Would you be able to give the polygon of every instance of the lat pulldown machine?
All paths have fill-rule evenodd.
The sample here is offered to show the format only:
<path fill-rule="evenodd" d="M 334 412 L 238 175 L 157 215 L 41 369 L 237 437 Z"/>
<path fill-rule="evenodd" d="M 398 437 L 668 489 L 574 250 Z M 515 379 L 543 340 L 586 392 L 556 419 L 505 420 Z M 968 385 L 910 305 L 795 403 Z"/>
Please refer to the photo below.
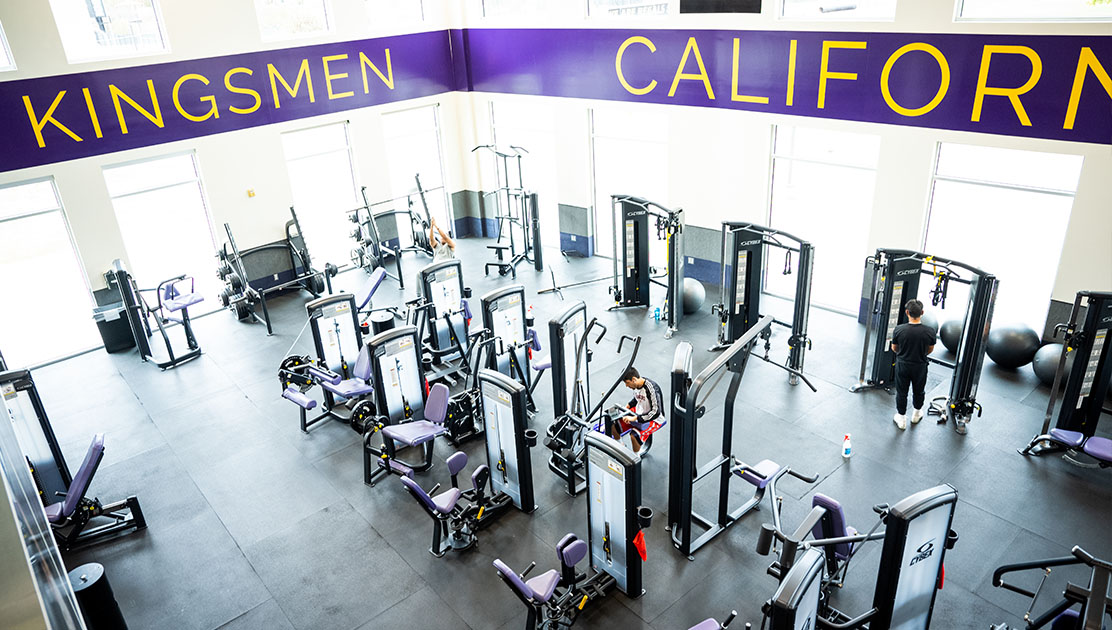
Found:
<path fill-rule="evenodd" d="M 895 354 L 891 349 L 893 331 L 897 325 L 908 321 L 904 306 L 906 302 L 918 297 L 921 276 L 928 275 L 935 281 L 930 293 L 930 304 L 944 309 L 950 281 L 969 285 L 969 297 L 956 359 L 953 363 L 932 357 L 928 361 L 953 369 L 949 396 L 931 402 L 930 413 L 940 415 L 940 421 L 953 420 L 960 425 L 969 421 L 975 412 L 980 416 L 981 406 L 975 401 L 998 285 L 997 277 L 979 269 L 957 261 L 908 250 L 881 249 L 867 260 L 867 268 L 871 273 L 870 305 L 868 309 L 859 380 L 850 390 L 854 392 L 877 388 L 888 390 L 895 384 Z M 970 273 L 969 279 L 959 276 L 958 269 Z M 871 372 L 867 375 L 870 353 L 872 357 Z"/>
<path fill-rule="evenodd" d="M 496 253 L 496 261 L 487 263 L 484 269 L 487 274 L 493 266 L 502 277 L 510 273 L 516 280 L 516 266 L 523 261 L 532 262 L 537 271 L 543 271 L 538 197 L 536 193 L 527 191 L 523 182 L 522 157 L 529 152 L 522 147 L 511 145 L 510 152 L 502 151 L 494 145 L 481 145 L 473 148 L 472 152 L 486 148 L 498 158 L 500 168 L 496 167 L 499 180 L 499 189 L 486 193 L 485 197 L 495 197 L 499 210 L 496 217 L 496 244 L 486 246 Z M 517 186 L 512 185 L 509 163 L 511 159 L 516 160 Z M 521 231 L 520 241 L 515 233 L 516 229 Z"/>
<path fill-rule="evenodd" d="M 1102 413 L 1111 413 L 1104 405 L 1112 380 L 1112 343 L 1108 340 L 1112 327 L 1112 292 L 1081 291 L 1077 293 L 1068 322 L 1055 326 L 1055 336 L 1063 332 L 1065 348 L 1073 352 L 1063 352 L 1057 368 L 1042 429 L 1020 453 L 1025 455 L 1065 450 L 1081 451 L 1095 458 L 1102 467 L 1112 465 L 1112 441 L 1094 435 Z M 1073 362 L 1060 403 L 1055 429 L 1050 427 L 1067 361 Z M 1085 305 L 1084 319 L 1079 323 L 1083 301 Z"/>
<path fill-rule="evenodd" d="M 806 350 L 812 345 L 807 333 L 813 269 L 814 248 L 810 243 L 788 233 L 748 223 L 722 222 L 722 273 L 720 302 L 712 307 L 712 312 L 719 314 L 718 344 L 709 350 L 718 351 L 726 348 L 758 322 L 761 315 L 762 283 L 765 266 L 766 246 L 785 249 L 784 275 L 791 274 L 791 253 L 798 254 L 797 276 L 792 321 L 787 323 L 774 319 L 774 323 L 790 328 L 788 366 L 798 372 L 802 372 Z M 794 385 L 799 381 L 794 375 L 790 375 L 789 382 Z"/>
<path fill-rule="evenodd" d="M 684 217 L 682 209 L 673 210 L 651 201 L 626 195 L 612 195 L 615 256 L 613 266 L 613 283 L 609 290 L 617 302 L 613 308 L 648 306 L 650 302 L 650 283 L 655 283 L 667 289 L 663 312 L 668 328 L 664 338 L 671 338 L 683 316 L 684 257 L 683 238 Z M 665 240 L 667 249 L 666 282 L 660 282 L 650 263 L 650 217 L 654 220 L 655 238 Z"/>

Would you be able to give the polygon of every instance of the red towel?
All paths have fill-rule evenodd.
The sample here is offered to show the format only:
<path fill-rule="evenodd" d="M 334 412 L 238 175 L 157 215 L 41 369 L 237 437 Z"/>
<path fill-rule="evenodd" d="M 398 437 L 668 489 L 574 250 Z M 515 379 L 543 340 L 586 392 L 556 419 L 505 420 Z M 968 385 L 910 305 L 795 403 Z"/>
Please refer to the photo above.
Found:
<path fill-rule="evenodd" d="M 640 530 L 632 541 L 633 545 L 638 552 L 643 562 L 647 560 L 647 554 L 643 530 Z"/>

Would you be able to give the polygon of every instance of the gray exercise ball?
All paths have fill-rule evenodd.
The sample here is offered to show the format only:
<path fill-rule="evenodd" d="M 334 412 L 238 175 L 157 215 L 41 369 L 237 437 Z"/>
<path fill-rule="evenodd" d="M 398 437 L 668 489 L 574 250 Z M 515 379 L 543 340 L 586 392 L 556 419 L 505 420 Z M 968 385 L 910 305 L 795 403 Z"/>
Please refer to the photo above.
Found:
<path fill-rule="evenodd" d="M 706 293 L 702 284 L 698 281 L 692 278 L 685 278 L 683 289 L 683 308 L 684 314 L 691 314 L 697 312 L 703 304 L 706 298 Z"/>
<path fill-rule="evenodd" d="M 943 345 L 952 353 L 956 353 L 958 349 L 963 331 L 963 322 L 960 320 L 949 320 L 942 325 L 939 331 L 939 335 Z"/>
<path fill-rule="evenodd" d="M 922 315 L 921 319 L 921 323 L 925 325 L 934 329 L 937 335 L 939 328 L 938 319 L 934 313 L 927 311 Z"/>
<path fill-rule="evenodd" d="M 1013 324 L 992 327 L 989 333 L 985 351 L 991 360 L 999 366 L 1006 369 L 1014 369 L 1024 366 L 1032 361 L 1040 346 L 1040 339 L 1038 334 L 1028 326 L 1021 324 Z"/>
<path fill-rule="evenodd" d="M 1055 374 L 1057 370 L 1061 356 L 1064 347 L 1062 343 L 1047 343 L 1036 352 L 1032 364 L 1033 371 L 1041 382 L 1047 386 L 1052 386 Z M 1069 351 L 1063 371 L 1062 386 L 1068 380 L 1072 365 L 1074 353 Z"/>

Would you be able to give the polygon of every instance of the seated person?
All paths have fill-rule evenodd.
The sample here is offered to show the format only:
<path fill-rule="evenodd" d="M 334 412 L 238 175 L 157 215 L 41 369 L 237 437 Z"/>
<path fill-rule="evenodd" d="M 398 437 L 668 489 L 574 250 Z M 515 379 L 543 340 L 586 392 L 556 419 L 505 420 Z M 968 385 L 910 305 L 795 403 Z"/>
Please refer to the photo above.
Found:
<path fill-rule="evenodd" d="M 636 368 L 631 367 L 623 374 L 622 379 L 626 387 L 634 391 L 634 398 L 626 405 L 634 413 L 619 420 L 616 426 L 612 427 L 612 437 L 619 440 L 622 433 L 632 428 L 642 431 L 649 427 L 649 423 L 661 417 L 663 412 L 663 401 L 661 387 L 655 382 L 641 376 Z M 638 432 L 630 433 L 634 453 L 639 452 L 642 444 Z"/>
<path fill-rule="evenodd" d="M 455 252 L 456 246 L 453 240 L 438 226 L 435 218 L 430 218 L 431 220 L 429 231 L 429 242 L 433 252 L 433 262 L 436 263 L 455 258 Z"/>

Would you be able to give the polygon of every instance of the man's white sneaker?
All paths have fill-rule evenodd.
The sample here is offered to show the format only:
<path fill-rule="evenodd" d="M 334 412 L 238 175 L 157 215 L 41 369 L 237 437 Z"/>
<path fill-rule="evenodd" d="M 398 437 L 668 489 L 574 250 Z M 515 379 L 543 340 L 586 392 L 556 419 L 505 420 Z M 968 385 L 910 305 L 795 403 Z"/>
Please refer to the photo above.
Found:
<path fill-rule="evenodd" d="M 919 409 L 915 409 L 912 414 L 910 420 L 912 425 L 919 423 L 923 417 L 923 412 Z"/>
<path fill-rule="evenodd" d="M 901 430 L 906 430 L 906 416 L 903 414 L 897 413 L 893 415 L 893 420 L 898 428 Z"/>

